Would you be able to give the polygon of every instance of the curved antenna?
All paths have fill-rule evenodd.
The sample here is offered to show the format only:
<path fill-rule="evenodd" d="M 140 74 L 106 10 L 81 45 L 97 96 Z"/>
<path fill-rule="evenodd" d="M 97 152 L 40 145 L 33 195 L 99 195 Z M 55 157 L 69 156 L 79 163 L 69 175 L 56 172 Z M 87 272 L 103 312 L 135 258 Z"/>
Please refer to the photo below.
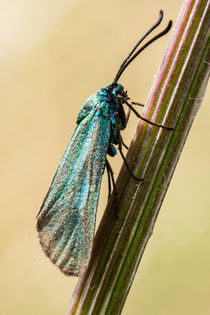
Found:
<path fill-rule="evenodd" d="M 133 53 L 136 49 L 138 45 L 135 45 L 134 49 L 132 49 L 132 54 L 129 54 L 129 59 L 127 56 L 126 61 L 127 62 L 123 62 L 123 63 L 118 71 L 116 76 L 115 77 L 114 82 L 117 82 L 124 71 L 131 62 L 147 47 L 159 38 L 165 35 L 170 29 L 172 25 L 172 21 L 170 20 L 167 26 L 163 31 L 159 33 L 151 39 L 144 45 L 132 56 Z"/>
<path fill-rule="evenodd" d="M 118 78 L 118 72 L 119 74 L 121 70 L 124 66 L 128 60 L 137 48 L 146 37 L 160 24 L 163 18 L 163 12 L 164 11 L 160 10 L 159 15 L 159 17 L 156 23 L 141 37 L 132 49 L 121 65 L 118 71 L 114 80 L 114 82 L 117 82 L 119 78 L 116 80 L 117 76 Z"/>

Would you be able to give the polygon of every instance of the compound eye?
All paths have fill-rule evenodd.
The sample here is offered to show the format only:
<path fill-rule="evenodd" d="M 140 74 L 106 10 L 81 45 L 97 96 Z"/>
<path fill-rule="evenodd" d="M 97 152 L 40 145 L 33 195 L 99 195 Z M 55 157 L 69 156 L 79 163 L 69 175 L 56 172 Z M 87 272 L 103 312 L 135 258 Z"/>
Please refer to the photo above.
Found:
<path fill-rule="evenodd" d="M 114 92 L 117 97 L 118 94 L 122 94 L 122 90 L 120 88 L 116 88 L 115 87 Z"/>

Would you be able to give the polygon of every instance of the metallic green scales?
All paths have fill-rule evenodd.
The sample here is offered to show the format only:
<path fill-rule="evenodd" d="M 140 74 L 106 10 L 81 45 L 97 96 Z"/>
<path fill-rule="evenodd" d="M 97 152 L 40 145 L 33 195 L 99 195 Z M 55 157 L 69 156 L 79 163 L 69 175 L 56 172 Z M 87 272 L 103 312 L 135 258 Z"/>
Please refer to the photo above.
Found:
<path fill-rule="evenodd" d="M 39 233 L 40 241 L 46 254 L 51 260 L 55 264 L 67 275 L 80 275 L 86 267 L 89 259 L 94 232 L 95 224 L 95 219 L 102 176 L 104 171 L 107 151 L 111 155 L 115 155 L 116 151 L 112 144 L 118 143 L 114 113 L 119 113 L 120 129 L 125 128 L 125 116 L 122 106 L 117 98 L 117 93 L 122 93 L 123 87 L 118 83 L 114 83 L 105 88 L 101 89 L 95 94 L 89 97 L 80 110 L 77 120 L 77 127 L 68 145 L 54 177 L 45 199 L 38 214 L 37 228 Z"/>

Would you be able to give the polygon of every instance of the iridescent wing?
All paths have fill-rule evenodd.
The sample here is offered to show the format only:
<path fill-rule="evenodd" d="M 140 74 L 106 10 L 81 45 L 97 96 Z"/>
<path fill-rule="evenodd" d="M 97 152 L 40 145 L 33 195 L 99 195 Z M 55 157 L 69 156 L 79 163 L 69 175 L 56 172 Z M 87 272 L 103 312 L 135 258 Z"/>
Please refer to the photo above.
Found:
<path fill-rule="evenodd" d="M 87 265 L 89 259 L 94 231 L 95 225 L 95 216 L 97 208 L 100 186 L 105 164 L 106 154 L 110 136 L 110 120 L 102 113 L 100 108 L 92 108 L 87 115 L 78 125 L 69 143 L 57 170 L 45 199 L 37 216 L 37 228 L 43 249 L 52 262 L 58 266 L 64 274 L 78 276 L 83 272 Z"/>

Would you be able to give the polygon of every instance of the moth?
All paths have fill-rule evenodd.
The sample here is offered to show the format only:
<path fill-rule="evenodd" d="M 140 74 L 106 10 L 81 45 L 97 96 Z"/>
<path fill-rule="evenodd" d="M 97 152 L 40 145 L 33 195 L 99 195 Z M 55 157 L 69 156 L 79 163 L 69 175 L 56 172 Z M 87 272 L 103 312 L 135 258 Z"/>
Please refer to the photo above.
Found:
<path fill-rule="evenodd" d="M 153 125 L 168 129 L 173 129 L 168 127 L 149 121 L 141 116 L 134 107 L 140 103 L 131 102 L 123 86 L 118 82 L 123 72 L 134 59 L 148 46 L 169 31 L 172 25 L 172 21 L 169 21 L 168 26 L 162 31 L 148 41 L 140 48 L 138 47 L 146 37 L 161 23 L 163 16 L 163 11 L 161 10 L 157 21 L 136 44 L 121 65 L 115 77 L 113 82 L 106 87 L 101 89 L 86 100 L 79 113 L 76 121 L 77 126 L 65 151 L 37 217 L 37 228 L 41 244 L 44 251 L 53 263 L 66 275 L 80 276 L 86 269 L 90 256 L 95 226 L 95 219 L 102 176 L 105 168 L 107 168 L 109 183 L 109 188 L 113 182 L 113 188 L 116 194 L 116 188 L 114 184 L 113 173 L 110 165 L 107 159 L 107 155 L 114 156 L 117 154 L 116 146 L 117 146 L 129 172 L 137 180 L 142 180 L 135 177 L 130 169 L 122 150 L 122 145 L 126 146 L 123 142 L 120 131 L 126 128 L 127 118 L 123 106 L 125 104 L 141 119 Z"/>

